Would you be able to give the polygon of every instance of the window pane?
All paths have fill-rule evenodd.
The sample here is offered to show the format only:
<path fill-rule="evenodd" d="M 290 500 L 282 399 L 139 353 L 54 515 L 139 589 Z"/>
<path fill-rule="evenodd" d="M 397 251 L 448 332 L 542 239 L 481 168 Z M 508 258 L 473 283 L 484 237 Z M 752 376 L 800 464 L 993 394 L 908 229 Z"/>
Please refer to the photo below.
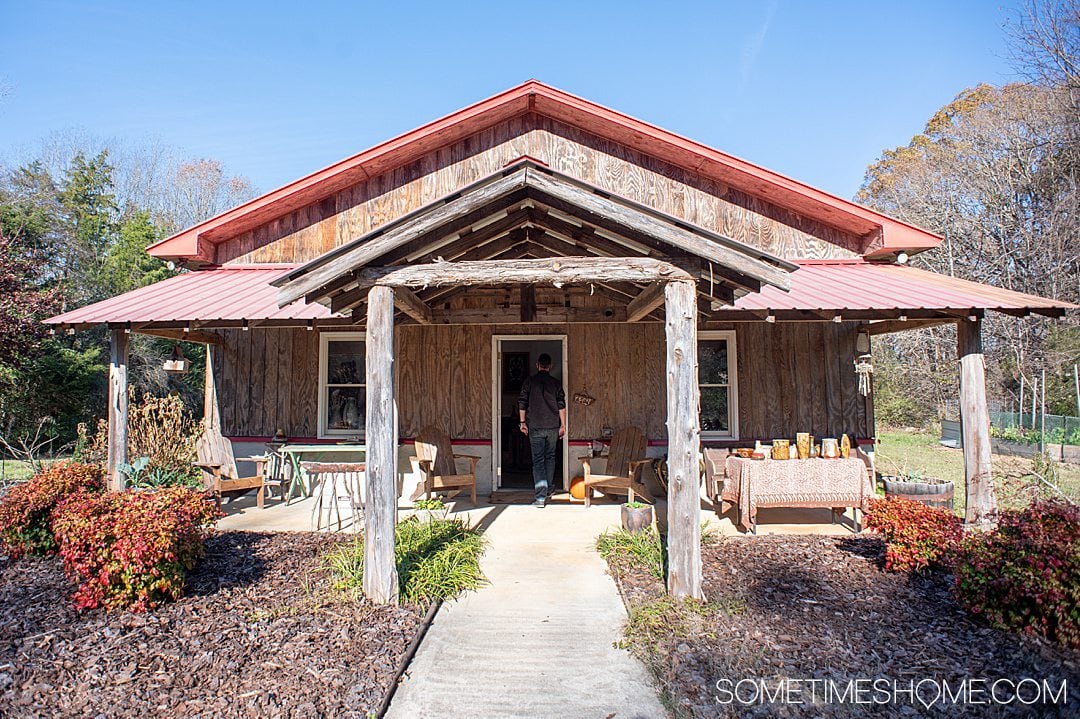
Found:
<path fill-rule="evenodd" d="M 327 430 L 338 430 L 361 431 L 365 427 L 366 393 L 365 388 L 326 387 Z"/>
<path fill-rule="evenodd" d="M 705 340 L 699 342 L 699 384 L 728 384 L 728 344 L 726 340 Z"/>
<path fill-rule="evenodd" d="M 328 341 L 327 360 L 327 384 L 361 384 L 365 382 L 364 345 L 362 341 L 332 341 Z"/>
<path fill-rule="evenodd" d="M 730 432 L 730 427 L 728 409 L 728 387 L 703 387 L 700 389 L 701 403 L 700 430 L 704 432 Z"/>

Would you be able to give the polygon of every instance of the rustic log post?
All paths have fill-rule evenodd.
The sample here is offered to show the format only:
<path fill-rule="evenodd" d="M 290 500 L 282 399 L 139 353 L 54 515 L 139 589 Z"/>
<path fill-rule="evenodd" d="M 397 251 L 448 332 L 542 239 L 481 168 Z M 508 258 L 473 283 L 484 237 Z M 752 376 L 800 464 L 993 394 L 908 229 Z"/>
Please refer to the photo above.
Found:
<path fill-rule="evenodd" d="M 110 337 L 110 358 L 108 400 L 108 421 L 107 478 L 110 490 L 119 491 L 124 488 L 124 478 L 118 467 L 128 462 L 128 387 L 127 374 L 129 337 L 124 329 L 112 329 Z"/>
<path fill-rule="evenodd" d="M 376 285 L 368 294 L 366 348 L 366 476 L 365 525 L 363 591 L 368 598 L 377 603 L 396 603 L 398 599 L 398 579 L 394 552 L 397 502 L 394 382 L 394 290 L 388 287 Z"/>
<path fill-rule="evenodd" d="M 666 283 L 665 292 L 667 367 L 668 497 L 668 591 L 677 598 L 702 598 L 702 570 L 700 546 L 699 435 L 699 403 L 697 337 L 697 305 L 696 288 L 693 282 L 678 281 Z"/>
<path fill-rule="evenodd" d="M 205 349 L 204 396 L 204 431 L 208 433 L 220 431 L 220 415 L 213 363 L 214 359 L 213 344 L 206 344 Z"/>
<path fill-rule="evenodd" d="M 960 364 L 960 406 L 965 472 L 965 520 L 968 525 L 985 526 L 990 522 L 988 515 L 996 509 L 991 467 L 991 449 L 990 428 L 985 385 L 985 365 L 981 342 L 981 320 L 962 320 L 957 323 L 958 353 Z"/>

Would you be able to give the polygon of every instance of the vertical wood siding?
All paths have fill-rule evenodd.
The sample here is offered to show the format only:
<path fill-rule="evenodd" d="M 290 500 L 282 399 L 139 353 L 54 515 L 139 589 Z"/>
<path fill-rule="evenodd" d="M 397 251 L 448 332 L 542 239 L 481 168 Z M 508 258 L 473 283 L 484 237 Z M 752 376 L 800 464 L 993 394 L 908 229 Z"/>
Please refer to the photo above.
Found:
<path fill-rule="evenodd" d="M 575 440 L 599 437 L 604 426 L 639 425 L 653 441 L 665 439 L 665 345 L 663 324 L 650 322 L 629 324 L 511 325 L 399 325 L 396 330 L 396 382 L 401 437 L 411 437 L 426 423 L 444 427 L 455 439 L 489 439 L 491 434 L 491 351 L 493 334 L 567 334 L 569 374 L 567 387 L 570 432 Z M 872 404 L 858 394 L 853 362 L 857 323 L 736 323 L 740 436 L 747 439 L 793 436 L 798 431 L 810 431 L 819 436 L 836 436 L 845 432 L 867 437 L 873 434 Z M 280 427 L 291 437 L 313 437 L 317 434 L 318 332 L 301 329 L 223 330 L 224 341 L 214 354 L 222 428 L 227 436 L 270 436 Z M 585 390 L 596 400 L 588 407 L 572 402 L 572 395 Z"/>

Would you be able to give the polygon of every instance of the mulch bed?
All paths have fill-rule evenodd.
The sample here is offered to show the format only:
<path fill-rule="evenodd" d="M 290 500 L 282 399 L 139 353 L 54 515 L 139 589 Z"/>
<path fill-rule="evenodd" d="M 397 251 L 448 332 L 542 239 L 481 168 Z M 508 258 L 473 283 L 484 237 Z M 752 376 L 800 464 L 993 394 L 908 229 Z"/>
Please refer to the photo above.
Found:
<path fill-rule="evenodd" d="M 208 540 L 206 556 L 189 578 L 183 599 L 145 614 L 97 610 L 77 613 L 67 598 L 73 588 L 63 575 L 59 559 L 0 560 L 0 717 L 365 717 L 377 709 L 392 680 L 399 661 L 420 626 L 422 614 L 417 607 L 391 608 L 346 598 L 334 590 L 321 566 L 321 554 L 344 538 L 326 535 L 222 532 Z"/>
<path fill-rule="evenodd" d="M 632 641 L 631 647 L 652 668 L 679 717 L 825 716 L 830 717 L 994 716 L 1080 717 L 1080 654 L 1037 639 L 1001 632 L 972 621 L 949 593 L 951 578 L 942 571 L 911 576 L 882 571 L 883 543 L 875 538 L 767 536 L 752 538 L 729 538 L 703 548 L 704 588 L 709 605 L 697 612 L 682 610 L 674 631 Z M 956 686 L 964 678 L 1049 679 L 1055 691 L 1067 680 L 1069 701 L 1063 706 L 941 705 L 911 706 L 903 702 L 872 706 L 836 702 L 813 706 L 767 702 L 750 706 L 717 703 L 716 680 L 774 679 L 779 677 L 834 680 L 883 677 L 903 683 L 929 678 Z M 613 571 L 631 611 L 662 597 L 662 584 L 643 570 L 620 562 Z M 933 701 L 933 687 L 927 687 L 926 698 Z"/>

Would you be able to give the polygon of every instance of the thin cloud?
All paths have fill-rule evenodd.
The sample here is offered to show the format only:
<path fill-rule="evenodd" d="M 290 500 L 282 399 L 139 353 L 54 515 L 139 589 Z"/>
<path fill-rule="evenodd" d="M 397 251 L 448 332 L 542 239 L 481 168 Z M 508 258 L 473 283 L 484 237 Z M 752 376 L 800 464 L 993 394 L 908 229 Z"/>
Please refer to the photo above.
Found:
<path fill-rule="evenodd" d="M 758 30 L 751 35 L 744 44 L 742 48 L 738 65 L 738 82 L 737 91 L 741 93 L 749 81 L 751 75 L 766 38 L 778 4 L 778 0 L 771 0 L 767 7 L 764 20 Z"/>

